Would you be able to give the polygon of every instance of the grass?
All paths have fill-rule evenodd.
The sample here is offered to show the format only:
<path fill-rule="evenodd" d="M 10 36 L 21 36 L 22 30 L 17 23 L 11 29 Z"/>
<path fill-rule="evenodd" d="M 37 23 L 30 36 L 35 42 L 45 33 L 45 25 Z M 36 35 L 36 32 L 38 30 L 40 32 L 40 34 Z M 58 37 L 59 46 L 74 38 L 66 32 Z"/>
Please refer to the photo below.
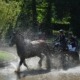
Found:
<path fill-rule="evenodd" d="M 13 55 L 12 55 L 9 53 L 4 51 L 0 51 L 0 61 L 9 61 L 13 59 Z"/>

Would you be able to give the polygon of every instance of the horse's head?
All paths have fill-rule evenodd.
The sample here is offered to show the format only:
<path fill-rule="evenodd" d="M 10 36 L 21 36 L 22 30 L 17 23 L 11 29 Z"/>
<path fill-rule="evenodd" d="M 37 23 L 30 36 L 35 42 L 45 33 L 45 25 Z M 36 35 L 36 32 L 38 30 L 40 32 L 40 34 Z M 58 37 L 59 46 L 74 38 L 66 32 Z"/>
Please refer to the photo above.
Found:
<path fill-rule="evenodd" d="M 16 32 L 12 32 L 12 35 L 10 36 L 11 38 L 10 39 L 9 46 L 13 46 L 16 42 Z"/>
<path fill-rule="evenodd" d="M 19 31 L 13 31 L 12 34 L 9 45 L 12 46 L 15 44 L 21 44 L 24 40 L 24 38 L 21 32 Z"/>

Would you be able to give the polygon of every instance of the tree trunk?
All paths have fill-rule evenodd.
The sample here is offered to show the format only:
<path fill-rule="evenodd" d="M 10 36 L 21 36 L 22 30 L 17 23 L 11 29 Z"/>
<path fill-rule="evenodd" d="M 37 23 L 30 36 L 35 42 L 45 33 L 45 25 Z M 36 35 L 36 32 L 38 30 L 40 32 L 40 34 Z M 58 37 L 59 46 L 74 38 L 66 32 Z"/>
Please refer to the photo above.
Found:
<path fill-rule="evenodd" d="M 36 0 L 32 0 L 32 19 L 33 27 L 33 31 L 38 31 L 37 19 L 37 15 L 36 6 Z"/>
<path fill-rule="evenodd" d="M 50 0 L 48 1 L 48 5 L 46 9 L 46 13 L 44 23 L 45 24 L 44 27 L 45 27 L 44 30 L 47 36 L 51 36 L 52 35 L 52 31 L 50 27 L 51 27 L 51 23 L 52 11 L 52 1 Z"/>

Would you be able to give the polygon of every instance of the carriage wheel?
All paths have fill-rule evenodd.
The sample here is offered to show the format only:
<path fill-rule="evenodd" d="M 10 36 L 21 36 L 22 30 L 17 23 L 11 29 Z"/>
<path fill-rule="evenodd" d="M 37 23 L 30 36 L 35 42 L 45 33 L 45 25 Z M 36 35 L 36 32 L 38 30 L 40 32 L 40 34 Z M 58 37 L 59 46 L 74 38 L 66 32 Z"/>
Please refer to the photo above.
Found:
<path fill-rule="evenodd" d="M 71 56 L 69 56 L 66 52 L 62 51 L 61 58 L 62 69 L 63 68 L 65 70 L 69 68 L 73 60 Z"/>
<path fill-rule="evenodd" d="M 65 60 L 67 60 L 66 56 L 62 51 L 61 56 L 61 60 L 62 68 L 66 70 L 67 68 L 67 61 Z"/>
<path fill-rule="evenodd" d="M 67 69 L 71 67 L 73 67 L 79 64 L 79 54 L 77 53 L 71 53 L 67 52 L 66 55 L 64 51 L 64 55 L 63 53 L 61 57 L 62 58 L 61 62 L 62 60 L 62 65 L 63 69 Z"/>

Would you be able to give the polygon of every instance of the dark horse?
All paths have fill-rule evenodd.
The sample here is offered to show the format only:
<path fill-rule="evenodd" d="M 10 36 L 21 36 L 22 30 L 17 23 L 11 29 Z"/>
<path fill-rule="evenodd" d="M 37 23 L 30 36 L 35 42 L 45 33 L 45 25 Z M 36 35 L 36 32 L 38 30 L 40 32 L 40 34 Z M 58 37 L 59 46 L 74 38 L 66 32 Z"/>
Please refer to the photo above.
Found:
<path fill-rule="evenodd" d="M 26 65 L 25 59 L 28 58 L 38 56 L 40 59 L 39 63 L 40 67 L 42 66 L 43 54 L 47 57 L 47 69 L 50 69 L 50 62 L 49 53 L 49 49 L 46 42 L 43 40 L 37 40 L 33 41 L 27 40 L 26 43 L 22 34 L 18 32 L 17 32 L 13 33 L 13 35 L 11 37 L 10 46 L 14 46 L 12 45 L 16 44 L 17 52 L 18 55 L 20 59 L 19 65 L 17 71 L 20 71 L 20 67 L 23 63 L 25 67 L 26 66 L 28 69 L 27 63 Z"/>

